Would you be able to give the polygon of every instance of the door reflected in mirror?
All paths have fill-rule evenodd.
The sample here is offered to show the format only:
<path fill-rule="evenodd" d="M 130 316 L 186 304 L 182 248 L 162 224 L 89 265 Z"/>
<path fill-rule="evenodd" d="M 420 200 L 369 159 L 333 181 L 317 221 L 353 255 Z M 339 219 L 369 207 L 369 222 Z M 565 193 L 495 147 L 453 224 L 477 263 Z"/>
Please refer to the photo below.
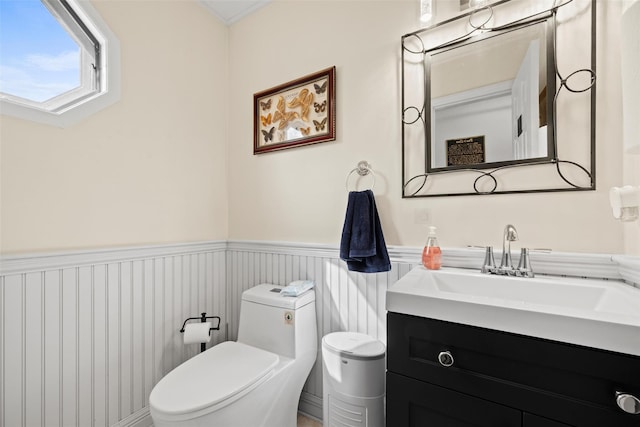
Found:
<path fill-rule="evenodd" d="M 556 91 L 552 34 L 553 28 L 546 20 L 504 31 L 483 33 L 460 44 L 426 52 L 425 58 L 427 105 L 431 120 L 427 120 L 427 172 L 469 168 L 480 169 L 505 165 L 549 160 L 554 156 L 553 133 L 553 95 Z"/>

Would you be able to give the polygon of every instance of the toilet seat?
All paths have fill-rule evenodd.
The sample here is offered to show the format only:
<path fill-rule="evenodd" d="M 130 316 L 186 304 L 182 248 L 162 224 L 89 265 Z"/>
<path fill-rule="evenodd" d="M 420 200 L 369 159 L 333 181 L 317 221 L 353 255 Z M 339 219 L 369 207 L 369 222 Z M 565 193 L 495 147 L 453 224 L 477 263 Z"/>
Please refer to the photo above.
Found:
<path fill-rule="evenodd" d="M 268 378 L 280 360 L 278 355 L 261 349 L 237 342 L 228 341 L 221 343 L 183 363 L 160 380 L 153 390 L 149 398 L 150 407 L 153 411 L 170 418 L 189 418 L 215 410 L 234 401 Z"/>

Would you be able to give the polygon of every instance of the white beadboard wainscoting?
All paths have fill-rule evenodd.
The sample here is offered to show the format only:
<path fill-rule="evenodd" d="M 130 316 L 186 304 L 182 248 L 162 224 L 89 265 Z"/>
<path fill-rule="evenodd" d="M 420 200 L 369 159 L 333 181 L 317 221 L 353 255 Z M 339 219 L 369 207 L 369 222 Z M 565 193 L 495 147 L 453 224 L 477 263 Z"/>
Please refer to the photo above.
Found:
<path fill-rule="evenodd" d="M 185 318 L 198 316 L 202 312 L 222 317 L 222 325 L 207 347 L 237 336 L 241 291 L 263 282 L 284 284 L 297 279 L 315 280 L 318 329 L 318 358 L 301 395 L 300 409 L 318 418 L 322 418 L 321 336 L 334 331 L 350 331 L 366 333 L 386 343 L 385 293 L 387 288 L 420 262 L 420 248 L 388 247 L 393 269 L 387 273 L 367 274 L 349 272 L 339 257 L 338 246 L 299 243 L 244 241 L 215 241 L 198 243 L 3 257 L 0 263 L 0 426 L 80 426 L 142 427 L 150 425 L 148 398 L 151 389 L 162 376 L 200 350 L 198 344 L 184 346 L 179 330 Z M 584 254 L 531 253 L 533 269 L 541 273 L 614 279 L 640 283 L 640 262 L 636 257 Z M 479 269 L 484 257 L 483 249 L 443 249 L 443 265 Z"/>
<path fill-rule="evenodd" d="M 148 397 L 152 388 L 163 375 L 199 351 L 199 344 L 184 346 L 179 331 L 185 318 L 198 316 L 202 312 L 226 316 L 226 242 L 80 252 L 68 254 L 3 258 L 0 280 L 1 316 L 0 340 L 1 374 L 0 425 L 8 427 L 33 426 L 119 426 L 148 425 Z M 224 327 L 213 335 L 211 345 L 224 340 Z"/>

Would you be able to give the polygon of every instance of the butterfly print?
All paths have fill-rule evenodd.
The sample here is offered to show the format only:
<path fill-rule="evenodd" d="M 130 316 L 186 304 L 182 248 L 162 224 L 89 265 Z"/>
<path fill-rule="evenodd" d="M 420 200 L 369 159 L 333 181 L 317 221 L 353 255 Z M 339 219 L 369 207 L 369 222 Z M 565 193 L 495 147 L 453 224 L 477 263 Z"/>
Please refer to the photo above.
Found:
<path fill-rule="evenodd" d="M 262 130 L 262 133 L 264 137 L 264 142 L 266 143 L 270 141 L 273 141 L 274 131 L 275 133 L 275 127 L 271 127 L 271 128 L 268 132 L 264 130 Z"/>
<path fill-rule="evenodd" d="M 304 136 L 308 136 L 310 132 L 311 128 L 309 127 L 305 128 L 301 128 L 299 129 Z"/>
<path fill-rule="evenodd" d="M 320 131 L 324 130 L 327 120 L 326 116 L 321 122 L 319 122 L 315 120 L 313 120 L 313 122 L 315 126 L 316 131 Z"/>
<path fill-rule="evenodd" d="M 321 94 L 325 92 L 327 87 L 327 81 L 325 81 L 320 87 L 319 85 L 314 83 L 314 86 L 316 94 Z"/>
<path fill-rule="evenodd" d="M 260 116 L 262 124 L 262 125 L 266 127 L 272 123 L 272 114 L 270 113 L 266 116 Z"/>
<path fill-rule="evenodd" d="M 301 119 L 308 123 L 308 117 L 310 109 L 310 106 L 313 101 L 314 95 L 308 89 L 304 88 L 300 92 L 297 97 L 292 100 L 287 104 L 290 108 L 301 107 Z"/>
<path fill-rule="evenodd" d="M 280 96 L 276 107 L 276 111 L 273 116 L 273 122 L 279 122 L 278 126 L 278 130 L 282 130 L 286 128 L 288 123 L 293 120 L 299 117 L 298 113 L 294 111 L 286 111 L 286 106 L 284 98 Z"/>
<path fill-rule="evenodd" d="M 326 100 L 319 104 L 314 102 L 314 108 L 316 113 L 324 112 L 326 108 L 327 102 Z"/>
<path fill-rule="evenodd" d="M 272 99 L 267 100 L 269 101 L 265 101 L 267 102 L 260 101 L 260 105 L 263 111 L 269 110 L 271 107 L 272 103 Z"/>

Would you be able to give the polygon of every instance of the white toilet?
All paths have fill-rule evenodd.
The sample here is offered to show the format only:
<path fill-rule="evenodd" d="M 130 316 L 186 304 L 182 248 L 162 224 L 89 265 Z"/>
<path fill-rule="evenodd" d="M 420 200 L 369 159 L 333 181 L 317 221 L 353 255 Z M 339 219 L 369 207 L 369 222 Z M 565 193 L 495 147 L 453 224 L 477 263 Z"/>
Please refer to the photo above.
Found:
<path fill-rule="evenodd" d="M 244 292 L 242 297 L 238 337 L 238 342 L 223 342 L 192 358 L 176 368 L 159 381 L 150 394 L 150 411 L 155 427 L 295 427 L 298 403 L 303 386 L 316 358 L 317 352 L 317 333 L 314 289 L 296 297 L 286 297 L 279 294 L 281 287 L 269 284 L 261 284 Z"/>

